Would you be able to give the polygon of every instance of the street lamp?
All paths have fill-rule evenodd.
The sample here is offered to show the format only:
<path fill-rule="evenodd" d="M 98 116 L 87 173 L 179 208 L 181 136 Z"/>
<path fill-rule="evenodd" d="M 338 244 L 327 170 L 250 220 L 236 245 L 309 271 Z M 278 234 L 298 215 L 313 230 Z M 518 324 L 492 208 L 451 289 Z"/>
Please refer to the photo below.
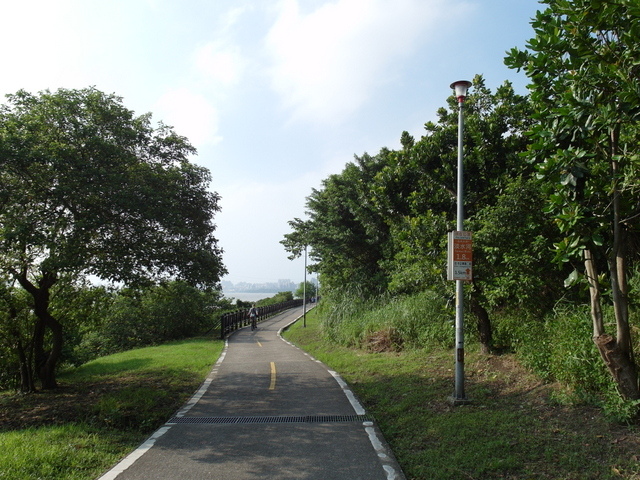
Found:
<path fill-rule="evenodd" d="M 306 303 L 306 292 L 307 264 L 307 245 L 305 245 L 305 250 L 304 271 L 303 296 L 303 327 L 306 328 L 306 310 L 307 312 Z"/>
<path fill-rule="evenodd" d="M 463 297 L 464 293 L 463 282 L 459 277 L 455 279 L 456 283 L 456 304 L 455 337 L 456 346 L 455 357 L 455 391 L 450 401 L 455 405 L 466 404 L 468 401 L 465 395 L 464 384 L 464 318 Z M 459 107 L 458 124 L 458 149 L 457 172 L 457 222 L 456 233 L 463 232 L 464 228 L 463 193 L 463 132 L 464 128 L 463 111 L 463 105 L 467 95 L 467 91 L 472 85 L 471 81 L 462 80 L 452 83 L 450 86 L 455 92 Z M 453 263 L 453 257 L 448 260 Z M 470 272 L 469 268 L 466 272 Z"/>

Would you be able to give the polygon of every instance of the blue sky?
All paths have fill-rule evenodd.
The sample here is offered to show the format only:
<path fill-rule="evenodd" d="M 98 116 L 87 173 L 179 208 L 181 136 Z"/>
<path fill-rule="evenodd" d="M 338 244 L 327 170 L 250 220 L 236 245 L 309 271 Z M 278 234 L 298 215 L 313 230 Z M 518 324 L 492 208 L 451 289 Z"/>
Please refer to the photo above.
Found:
<path fill-rule="evenodd" d="M 425 122 L 434 119 L 436 110 L 445 104 L 451 82 L 483 74 L 491 90 L 510 79 L 519 93 L 526 93 L 526 77 L 503 66 L 505 51 L 524 44 L 533 35 L 529 21 L 542 6 L 535 0 L 51 0 L 22 0 L 1 5 L 0 96 L 23 88 L 34 93 L 45 89 L 94 87 L 123 97 L 124 105 L 140 114 L 152 111 L 154 120 L 174 126 L 179 134 L 187 136 L 199 151 L 193 161 L 212 170 L 211 189 L 222 195 L 222 211 L 216 216 L 217 234 L 229 273 L 223 280 L 255 283 L 287 279 L 303 281 L 303 260 L 290 261 L 279 242 L 289 230 L 287 221 L 304 215 L 305 198 L 330 174 L 339 172 L 356 154 L 376 153 L 383 147 L 398 148 L 400 135 L 405 129 L 419 139 Z"/>

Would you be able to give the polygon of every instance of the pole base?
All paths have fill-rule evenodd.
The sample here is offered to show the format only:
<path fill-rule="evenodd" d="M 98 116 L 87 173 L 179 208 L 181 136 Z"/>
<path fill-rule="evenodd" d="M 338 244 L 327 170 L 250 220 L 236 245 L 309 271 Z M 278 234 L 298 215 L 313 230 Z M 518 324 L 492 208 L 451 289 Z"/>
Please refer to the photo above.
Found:
<path fill-rule="evenodd" d="M 459 398 L 454 395 L 450 395 L 452 396 L 448 397 L 448 401 L 452 406 L 456 406 L 467 405 L 471 404 L 473 402 L 471 400 L 465 397 L 463 398 Z"/>

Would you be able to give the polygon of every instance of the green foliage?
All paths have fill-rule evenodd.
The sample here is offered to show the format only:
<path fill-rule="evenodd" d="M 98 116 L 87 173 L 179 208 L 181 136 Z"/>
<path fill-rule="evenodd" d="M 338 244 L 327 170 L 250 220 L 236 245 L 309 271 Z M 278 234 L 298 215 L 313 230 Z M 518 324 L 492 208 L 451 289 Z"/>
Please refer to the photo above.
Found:
<path fill-rule="evenodd" d="M 91 88 L 80 90 L 61 89 L 54 93 L 46 91 L 34 96 L 24 91 L 7 96 L 7 103 L 0 108 L 0 137 L 2 170 L 0 188 L 3 252 L 0 262 L 2 269 L 14 276 L 19 272 L 37 275 L 41 272 L 57 275 L 68 273 L 75 275 L 92 274 L 109 280 L 131 282 L 161 275 L 179 276 L 200 284 L 214 285 L 224 271 L 215 237 L 212 217 L 218 210 L 218 195 L 207 190 L 211 175 L 207 170 L 187 161 L 194 150 L 187 140 L 163 125 L 153 128 L 150 115 L 138 117 L 123 106 L 120 98 Z"/>
<path fill-rule="evenodd" d="M 529 88 L 537 122 L 531 129 L 532 145 L 528 155 L 543 182 L 547 202 L 546 211 L 551 214 L 562 236 L 555 244 L 555 261 L 561 263 L 571 263 L 574 269 L 565 282 L 568 287 L 582 281 L 589 286 L 592 309 L 593 337 L 608 340 L 602 302 L 614 305 L 616 332 L 613 342 L 616 355 L 603 355 L 622 395 L 629 399 L 640 399 L 640 390 L 629 325 L 626 283 L 630 266 L 640 258 L 640 252 L 634 239 L 640 234 L 639 178 L 637 145 L 640 139 L 640 90 L 638 86 L 638 61 L 640 21 L 637 1 L 605 2 L 589 0 L 547 0 L 548 7 L 537 15 L 532 24 L 536 36 L 527 42 L 527 51 L 513 49 L 505 60 L 510 67 L 524 70 L 532 82 Z"/>
<path fill-rule="evenodd" d="M 565 397 L 564 402 L 586 402 L 601 406 L 607 416 L 617 421 L 630 421 L 638 411 L 636 402 L 622 399 L 610 375 L 600 358 L 599 352 L 591 338 L 592 328 L 588 306 L 578 307 L 564 303 L 543 318 L 523 318 L 521 310 L 516 310 L 497 316 L 495 323 L 496 342 L 513 350 L 524 365 L 548 381 L 558 381 L 571 393 Z M 609 307 L 605 313 L 609 323 L 613 321 L 613 313 Z M 640 321 L 634 317 L 632 323 L 634 329 L 640 329 Z"/>
<path fill-rule="evenodd" d="M 34 95 L 21 91 L 9 96 L 0 111 L 0 275 L 15 282 L 31 296 L 35 317 L 32 349 L 37 375 L 44 389 L 56 388 L 55 371 L 64 354 L 65 327 L 53 314 L 51 300 L 55 285 L 62 281 L 78 281 L 90 275 L 113 281 L 135 284 L 148 284 L 154 280 L 179 278 L 196 285 L 214 287 L 225 272 L 214 231 L 213 215 L 218 211 L 219 196 L 209 191 L 210 173 L 204 168 L 190 163 L 188 157 L 196 152 L 188 141 L 166 126 L 152 127 L 150 114 L 139 117 L 122 105 L 121 98 L 90 88 L 81 90 L 61 89 L 54 93 L 47 91 Z"/>
<path fill-rule="evenodd" d="M 551 251 L 558 234 L 551 220 L 543 211 L 544 200 L 537 180 L 519 176 L 505 181 L 504 191 L 495 198 L 495 204 L 482 208 L 470 223 L 474 234 L 474 280 L 481 285 L 487 305 L 494 309 L 521 307 L 526 311 L 542 313 L 549 311 L 563 294 L 562 281 L 568 273 L 567 268 L 550 268 L 553 258 Z"/>
<path fill-rule="evenodd" d="M 305 246 L 311 246 L 310 258 L 317 263 L 310 265 L 310 271 L 316 271 L 321 274 L 323 286 L 328 289 L 337 288 L 350 284 L 358 285 L 364 295 L 373 295 L 386 287 L 387 279 L 385 274 L 379 267 L 379 262 L 384 258 L 385 250 L 389 237 L 389 229 L 379 211 L 373 203 L 372 189 L 374 176 L 384 165 L 383 159 L 365 154 L 361 157 L 356 157 L 354 162 L 347 164 L 341 174 L 330 176 L 322 182 L 322 189 L 318 190 L 314 189 L 307 199 L 307 209 L 310 219 L 305 221 L 295 219 L 289 222 L 294 231 L 286 236 L 281 242 L 294 258 L 305 252 Z"/>
<path fill-rule="evenodd" d="M 28 295 L 25 291 L 15 288 L 11 281 L 0 281 L 0 389 L 11 388 L 25 392 L 31 392 L 34 388 L 33 367 L 32 363 L 33 355 L 33 332 L 34 320 L 31 310 Z"/>
<path fill-rule="evenodd" d="M 236 309 L 247 309 L 251 308 L 254 302 L 248 301 L 243 301 L 238 299 L 237 301 L 236 299 Z"/>
<path fill-rule="evenodd" d="M 554 214 L 557 225 L 566 238 L 556 245 L 556 260 L 567 262 L 580 257 L 584 248 L 607 249 L 612 243 L 611 193 L 616 189 L 623 195 L 620 214 L 625 218 L 635 218 L 638 209 L 632 200 L 638 187 L 636 148 L 639 132 L 637 126 L 640 116 L 636 53 L 640 45 L 638 37 L 630 33 L 640 29 L 636 5 L 632 2 L 596 2 L 581 0 L 576 2 L 560 1 L 549 2 L 547 10 L 539 13 L 532 25 L 537 36 L 529 41 L 527 51 L 513 50 L 505 61 L 513 68 L 524 69 L 531 80 L 532 100 L 537 109 L 535 117 L 538 121 L 531 132 L 535 141 L 529 157 L 537 162 L 539 172 L 547 181 L 548 210 Z M 627 228 L 635 228 L 638 222 L 627 222 Z"/>
<path fill-rule="evenodd" d="M 308 221 L 297 219 L 289 223 L 294 231 L 281 242 L 294 255 L 300 255 L 306 244 L 312 248 L 313 269 L 320 272 L 325 292 L 335 289 L 356 289 L 367 299 L 385 293 L 401 295 L 436 289 L 442 295 L 450 294 L 452 286 L 445 278 L 447 255 L 446 233 L 455 227 L 458 106 L 452 96 L 447 109 L 438 110 L 438 121 L 425 124 L 425 135 L 417 141 L 406 132 L 401 135 L 402 150 L 394 151 L 384 148 L 375 156 L 365 155 L 348 164 L 342 172 L 325 179 L 322 190 L 314 190 L 307 200 Z M 531 177 L 533 170 L 520 156 L 530 142 L 523 133 L 531 125 L 531 106 L 527 98 L 516 94 L 508 82 L 491 92 L 480 75 L 475 77 L 473 90 L 465 103 L 465 209 L 469 225 L 477 229 L 486 228 L 485 241 L 477 243 L 474 261 L 479 274 L 473 294 L 487 307 L 508 301 L 527 288 L 550 279 L 540 274 L 544 269 L 538 257 L 547 247 L 545 233 L 550 222 L 542 216 L 539 197 L 532 205 L 531 200 L 539 189 Z M 499 258 L 494 254 L 504 243 L 493 224 L 510 207 L 508 214 L 501 222 L 502 235 L 518 238 L 508 254 Z M 508 285 L 493 283 L 516 271 L 519 277 L 511 279 L 511 284 L 522 286 L 518 292 Z M 538 241 L 535 251 L 517 251 L 518 247 L 528 244 L 532 232 Z M 523 217 L 523 224 L 514 237 L 509 220 Z M 529 196 L 516 197 L 522 185 L 526 185 Z M 510 264 L 508 273 L 502 268 L 507 257 Z M 492 257 L 493 264 L 484 265 L 486 257 Z M 484 255 L 485 247 L 494 253 Z"/>
<path fill-rule="evenodd" d="M 296 298 L 303 298 L 306 294 L 306 298 L 311 298 L 316 296 L 317 290 L 316 284 L 310 281 L 301 282 L 296 290 L 292 295 Z"/>
<path fill-rule="evenodd" d="M 263 306 L 274 305 L 276 304 L 290 301 L 294 299 L 294 294 L 290 291 L 283 292 L 279 292 L 272 297 L 265 299 L 260 300 L 256 302 L 256 306 Z M 238 308 L 250 308 L 251 305 L 249 301 L 249 304 L 243 307 L 238 304 Z"/>
<path fill-rule="evenodd" d="M 65 342 L 59 368 L 76 367 L 101 356 L 134 348 L 200 335 L 213 329 L 223 310 L 228 307 L 219 290 L 199 289 L 180 281 L 168 282 L 158 285 L 135 289 L 123 288 L 118 290 L 70 282 L 62 281 L 54 286 L 51 302 L 51 310 L 65 327 L 64 334 Z M 33 342 L 31 338 L 35 318 L 24 291 L 14 288 L 5 290 L 0 302 L 0 388 L 21 389 L 21 358 L 19 354 L 22 347 L 26 369 L 33 375 L 34 369 Z M 11 307 L 16 315 L 10 316 Z"/>
<path fill-rule="evenodd" d="M 211 329 L 219 315 L 220 292 L 212 290 L 199 290 L 183 282 L 175 281 L 137 290 L 125 289 L 114 295 L 108 308 L 102 312 L 103 317 L 99 326 L 86 333 L 78 352 L 79 358 L 86 359 L 148 345 L 153 345 L 173 340 L 199 335 Z"/>
<path fill-rule="evenodd" d="M 464 228 L 474 232 L 474 282 L 464 290 L 478 322 L 477 334 L 484 347 L 491 347 L 491 326 L 494 319 L 496 345 L 512 347 L 532 369 L 577 391 L 609 395 L 611 388 L 592 337 L 605 338 L 605 326 L 610 330 L 615 319 L 616 348 L 622 355 L 621 365 L 614 365 L 609 356 L 609 370 L 615 375 L 624 366 L 624 379 L 617 386 L 630 385 L 622 395 L 637 398 L 634 343 L 626 302 L 637 308 L 636 281 L 631 277 L 629 295 L 624 287 L 632 266 L 640 260 L 637 238 L 640 233 L 639 189 L 640 97 L 639 76 L 640 8 L 633 1 L 548 0 L 532 23 L 535 34 L 524 51 L 513 49 L 505 60 L 509 67 L 523 69 L 531 81 L 530 96 L 517 95 L 508 81 L 492 92 L 478 75 L 464 103 Z M 451 298 L 453 285 L 445 279 L 447 255 L 446 233 L 454 229 L 458 188 L 456 183 L 459 105 L 452 96 L 418 140 L 403 131 L 398 151 L 382 148 L 378 154 L 358 156 L 339 173 L 329 177 L 307 199 L 307 219 L 290 221 L 293 230 L 282 242 L 294 258 L 310 247 L 314 270 L 319 272 L 324 285 L 323 326 L 328 337 L 344 346 L 366 346 L 377 337 L 398 350 L 433 327 L 421 324 L 415 310 L 405 318 L 397 312 L 412 296 L 436 291 L 434 298 Z M 617 306 L 604 317 L 600 308 L 602 298 Z M 591 317 L 581 308 L 590 293 L 593 307 Z M 592 273 L 585 272 L 584 259 L 593 256 Z M 563 290 L 563 286 L 587 285 L 592 289 Z M 568 305 L 566 311 L 555 307 L 560 301 Z"/>

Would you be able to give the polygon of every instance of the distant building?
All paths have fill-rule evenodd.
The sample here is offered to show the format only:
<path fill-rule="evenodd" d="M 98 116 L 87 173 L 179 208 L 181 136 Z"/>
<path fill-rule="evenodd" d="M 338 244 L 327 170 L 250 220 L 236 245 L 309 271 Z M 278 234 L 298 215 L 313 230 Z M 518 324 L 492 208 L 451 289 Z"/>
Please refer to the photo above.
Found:
<path fill-rule="evenodd" d="M 259 283 L 261 284 L 254 283 L 240 282 L 235 284 L 229 281 L 221 281 L 221 285 L 225 293 L 241 292 L 245 292 L 249 293 L 253 292 L 258 293 L 275 293 L 287 291 L 295 291 L 298 286 L 288 279 L 280 279 L 276 282 Z"/>

